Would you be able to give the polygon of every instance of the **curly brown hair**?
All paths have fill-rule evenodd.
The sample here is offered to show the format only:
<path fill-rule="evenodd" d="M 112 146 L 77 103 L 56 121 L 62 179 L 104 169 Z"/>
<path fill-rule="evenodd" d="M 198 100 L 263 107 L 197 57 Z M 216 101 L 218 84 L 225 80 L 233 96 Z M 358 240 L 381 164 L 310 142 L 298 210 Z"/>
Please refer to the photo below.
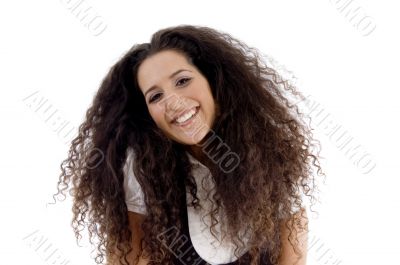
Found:
<path fill-rule="evenodd" d="M 315 196 L 311 193 L 316 190 L 312 167 L 318 167 L 318 175 L 322 172 L 314 147 L 312 131 L 296 105 L 291 103 L 289 95 L 304 99 L 303 95 L 291 84 L 265 63 L 260 52 L 228 34 L 211 28 L 191 25 L 181 25 L 163 29 L 153 34 L 150 43 L 136 44 L 119 59 L 103 80 L 79 130 L 78 136 L 72 141 L 68 157 L 61 164 L 62 171 L 58 184 L 58 194 L 65 194 L 71 180 L 73 187 L 70 193 L 73 197 L 73 215 L 72 226 L 77 238 L 81 237 L 80 232 L 87 224 L 90 238 L 98 236 L 96 263 L 103 263 L 104 257 L 118 249 L 120 264 L 130 264 L 125 256 L 132 250 L 131 239 L 136 236 L 129 228 L 128 212 L 125 200 L 123 167 L 127 159 L 127 150 L 132 149 L 136 156 L 132 169 L 143 191 L 147 214 L 142 226 L 145 232 L 143 240 L 143 250 L 151 255 L 151 264 L 171 264 L 171 254 L 156 237 L 171 226 L 181 227 L 179 204 L 183 191 L 178 183 L 183 180 L 193 198 L 191 205 L 198 206 L 196 183 L 192 175 L 192 167 L 184 146 L 166 137 L 153 121 L 148 111 L 144 97 L 139 88 L 137 78 L 138 67 L 147 57 L 164 50 L 174 50 L 183 53 L 208 80 L 214 98 L 220 109 L 220 114 L 211 129 L 241 160 L 232 172 L 223 171 L 217 164 L 209 166 L 215 183 L 214 204 L 209 214 L 212 220 L 210 230 L 219 222 L 215 216 L 221 206 L 225 210 L 229 236 L 237 247 L 235 253 L 242 247 L 250 248 L 251 264 L 256 264 L 262 250 L 267 250 L 270 255 L 272 264 L 276 264 L 281 248 L 279 223 L 293 215 L 293 206 L 302 207 L 302 192 L 314 202 Z M 243 229 L 250 229 L 252 236 L 246 247 L 238 236 Z M 292 240 L 299 231 L 295 220 L 287 223 Z M 101 160 L 93 167 L 93 153 L 101 154 Z"/>

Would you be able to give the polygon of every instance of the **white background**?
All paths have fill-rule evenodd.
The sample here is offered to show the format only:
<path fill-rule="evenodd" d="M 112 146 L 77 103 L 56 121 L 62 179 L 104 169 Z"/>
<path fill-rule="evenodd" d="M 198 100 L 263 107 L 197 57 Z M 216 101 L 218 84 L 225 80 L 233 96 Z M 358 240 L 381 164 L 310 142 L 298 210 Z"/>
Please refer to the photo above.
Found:
<path fill-rule="evenodd" d="M 65 259 L 70 265 L 96 264 L 89 256 L 90 248 L 86 237 L 77 245 L 70 224 L 72 214 L 70 199 L 47 207 L 56 191 L 61 161 L 67 156 L 68 146 L 66 138 L 54 131 L 54 117 L 65 122 L 73 129 L 79 126 L 102 79 L 113 63 L 135 43 L 148 42 L 152 33 L 164 27 L 182 24 L 204 25 L 229 33 L 277 60 L 281 69 L 294 74 L 299 89 L 319 104 L 319 109 L 346 132 L 376 166 L 368 173 L 346 156 L 335 141 L 326 136 L 323 124 L 312 123 L 316 137 L 321 141 L 324 171 L 327 175 L 325 183 L 320 185 L 320 202 L 315 209 L 319 214 L 311 214 L 308 265 L 335 264 L 349 265 L 360 264 L 400 264 L 398 254 L 400 249 L 399 214 L 399 117 L 398 97 L 399 83 L 399 8 L 391 1 L 251 1 L 112 1 L 86 0 L 83 5 L 99 16 L 96 21 L 105 30 L 96 36 L 93 28 L 89 28 L 70 10 L 75 1 L 48 1 L 15 1 L 2 4 L 0 11 L 1 131 L 1 173 L 0 200 L 1 207 L 0 244 L 0 264 L 60 264 Z M 48 112 L 38 111 L 24 99 L 31 98 L 34 93 L 47 101 Z M 350 21 L 345 12 L 358 8 L 361 16 Z M 362 28 L 368 21 L 376 28 L 368 34 Z M 337 9 L 348 2 L 348 10 Z M 51 111 L 55 113 L 52 119 L 47 120 Z M 37 245 L 40 240 L 46 242 L 41 246 Z M 363 24 L 356 25 L 364 17 Z"/>

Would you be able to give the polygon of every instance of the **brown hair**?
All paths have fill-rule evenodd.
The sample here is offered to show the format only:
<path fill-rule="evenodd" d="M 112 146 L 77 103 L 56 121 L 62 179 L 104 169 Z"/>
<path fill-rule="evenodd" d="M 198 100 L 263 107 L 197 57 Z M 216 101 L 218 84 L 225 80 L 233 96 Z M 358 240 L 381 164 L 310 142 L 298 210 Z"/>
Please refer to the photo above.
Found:
<path fill-rule="evenodd" d="M 214 97 L 220 108 L 220 114 L 216 120 L 212 130 L 241 160 L 232 172 L 224 171 L 216 164 L 210 168 L 215 184 L 215 204 L 209 214 L 212 220 L 210 231 L 218 222 L 215 216 L 222 204 L 227 217 L 228 232 L 237 248 L 248 247 L 252 258 L 252 264 L 256 264 L 261 250 L 267 250 L 270 255 L 272 264 L 276 264 L 281 248 L 279 233 L 279 223 L 291 216 L 293 206 L 301 207 L 302 201 L 301 192 L 312 198 L 315 187 L 311 166 L 316 166 L 321 173 L 317 154 L 313 154 L 312 134 L 296 105 L 292 105 L 285 94 L 302 97 L 295 87 L 282 79 L 276 71 L 264 63 L 260 52 L 228 34 L 206 27 L 181 25 L 163 29 L 153 34 L 150 43 L 136 44 L 112 67 L 104 79 L 86 115 L 86 119 L 79 128 L 79 134 L 72 142 L 68 157 L 61 165 L 62 171 L 58 185 L 58 193 L 64 193 L 72 179 L 73 213 L 73 228 L 77 238 L 87 222 L 90 237 L 97 236 L 99 240 L 96 263 L 102 263 L 105 256 L 117 249 L 122 252 L 119 258 L 121 264 L 129 264 L 125 256 L 131 249 L 131 237 L 137 236 L 130 231 L 123 187 L 124 176 L 123 167 L 127 157 L 127 151 L 130 147 L 135 153 L 133 171 L 142 189 L 148 213 L 143 224 L 145 253 L 151 253 L 151 264 L 169 264 L 172 255 L 156 237 L 173 225 L 180 228 L 179 210 L 180 196 L 185 191 L 179 188 L 179 181 L 184 181 L 193 197 L 192 205 L 198 205 L 195 182 L 191 172 L 192 168 L 183 146 L 167 138 L 155 124 L 150 115 L 137 81 L 137 70 L 141 63 L 152 54 L 168 49 L 182 52 L 207 79 Z M 246 247 L 237 234 L 247 227 L 254 235 Z M 104 156 L 104 160 L 94 166 L 90 166 L 94 148 Z M 298 232 L 295 221 L 288 225 L 295 236 Z"/>

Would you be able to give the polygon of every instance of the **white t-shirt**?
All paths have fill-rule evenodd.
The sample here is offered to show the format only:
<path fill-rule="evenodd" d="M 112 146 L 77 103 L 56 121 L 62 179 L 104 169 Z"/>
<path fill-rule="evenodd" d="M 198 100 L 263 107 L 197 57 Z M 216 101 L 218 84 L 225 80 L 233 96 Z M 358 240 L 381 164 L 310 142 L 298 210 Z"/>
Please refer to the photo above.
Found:
<path fill-rule="evenodd" d="M 208 168 L 187 152 L 190 161 L 194 166 L 192 173 L 195 179 L 198 191 L 197 196 L 201 205 L 200 209 L 196 210 L 192 207 L 187 207 L 189 233 L 194 248 L 201 258 L 210 264 L 220 264 L 233 262 L 237 260 L 234 251 L 235 247 L 233 243 L 229 241 L 226 236 L 222 241 L 221 231 L 226 231 L 225 227 L 222 227 L 221 222 L 215 226 L 215 231 L 219 240 L 212 235 L 209 229 L 211 223 L 209 214 L 202 222 L 202 217 L 206 216 L 212 204 L 212 193 L 207 197 L 208 191 L 212 189 L 214 182 Z M 136 212 L 142 214 L 147 214 L 142 192 L 141 188 L 134 175 L 132 170 L 133 152 L 128 153 L 127 161 L 124 166 L 124 186 L 127 209 L 132 212 Z M 248 235 L 242 233 L 241 238 L 245 243 L 248 239 Z M 191 195 L 187 189 L 187 202 L 192 200 Z M 240 256 L 247 252 L 247 249 L 243 249 L 242 253 L 238 253 Z M 220 209 L 219 218 L 223 218 L 222 210 Z"/>

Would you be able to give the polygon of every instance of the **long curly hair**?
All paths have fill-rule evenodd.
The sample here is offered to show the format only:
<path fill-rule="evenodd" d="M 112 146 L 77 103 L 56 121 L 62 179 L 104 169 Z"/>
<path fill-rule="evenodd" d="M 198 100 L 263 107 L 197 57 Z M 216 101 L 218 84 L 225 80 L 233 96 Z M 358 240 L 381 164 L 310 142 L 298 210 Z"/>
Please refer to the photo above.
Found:
<path fill-rule="evenodd" d="M 183 145 L 168 138 L 156 125 L 149 113 L 137 80 L 137 69 L 147 57 L 164 50 L 173 50 L 183 53 L 190 61 L 207 79 L 220 112 L 210 130 L 221 139 L 239 159 L 240 163 L 230 172 L 224 171 L 216 164 L 209 167 L 215 182 L 212 209 L 208 214 L 211 218 L 210 231 L 214 234 L 215 225 L 222 221 L 215 217 L 221 206 L 226 214 L 227 234 L 236 246 L 235 255 L 242 248 L 248 248 L 252 264 L 257 264 L 263 250 L 269 252 L 271 264 L 276 264 L 281 250 L 280 224 L 283 219 L 290 230 L 289 239 L 297 254 L 296 235 L 307 227 L 298 227 L 299 219 L 292 220 L 294 205 L 301 209 L 304 194 L 314 202 L 315 181 L 312 168 L 317 167 L 320 175 L 322 171 L 314 147 L 312 131 L 296 105 L 288 99 L 290 95 L 302 99 L 306 98 L 291 83 L 283 79 L 279 73 L 264 62 L 262 53 L 226 33 L 207 27 L 188 25 L 180 25 L 162 29 L 152 35 L 150 43 L 136 44 L 123 55 L 109 70 L 96 94 L 76 137 L 72 142 L 67 159 L 62 162 L 57 195 L 65 193 L 72 180 L 73 215 L 72 226 L 77 239 L 87 224 L 90 238 L 98 237 L 96 263 L 101 264 L 108 255 L 117 253 L 120 264 L 128 264 L 127 255 L 132 250 L 131 241 L 136 235 L 129 229 L 128 212 L 125 201 L 124 180 L 124 168 L 130 148 L 135 155 L 132 169 L 143 191 L 147 214 L 142 226 L 144 231 L 143 250 L 151 256 L 150 264 L 171 264 L 172 255 L 157 236 L 172 226 L 181 227 L 180 214 L 180 201 L 185 191 L 179 184 L 183 181 L 193 199 L 189 204 L 194 207 L 199 206 L 196 183 L 192 174 L 192 165 Z M 253 232 L 250 240 L 245 244 L 239 235 L 244 230 Z"/>

